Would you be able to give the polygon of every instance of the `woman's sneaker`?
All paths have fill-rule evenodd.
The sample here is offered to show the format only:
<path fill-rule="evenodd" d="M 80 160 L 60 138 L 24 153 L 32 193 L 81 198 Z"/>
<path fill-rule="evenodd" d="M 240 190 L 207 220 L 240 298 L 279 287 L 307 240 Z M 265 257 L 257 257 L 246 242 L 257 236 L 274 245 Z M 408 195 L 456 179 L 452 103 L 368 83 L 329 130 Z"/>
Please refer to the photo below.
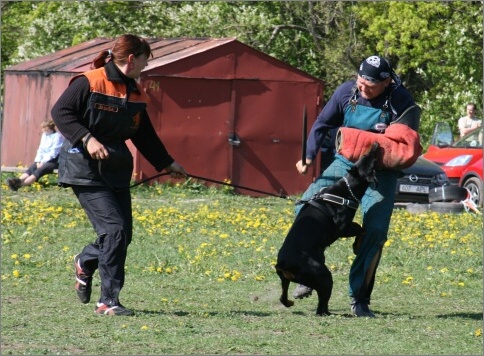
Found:
<path fill-rule="evenodd" d="M 107 315 L 128 316 L 133 316 L 134 312 L 133 311 L 126 308 L 120 304 L 118 305 L 113 306 L 109 306 L 103 303 L 98 302 L 95 311 L 96 314 L 103 315 Z"/>
<path fill-rule="evenodd" d="M 86 274 L 82 268 L 81 269 L 79 255 L 74 256 L 74 265 L 75 269 L 76 279 L 75 287 L 77 295 L 80 301 L 85 304 L 89 303 L 92 291 L 92 275 Z"/>

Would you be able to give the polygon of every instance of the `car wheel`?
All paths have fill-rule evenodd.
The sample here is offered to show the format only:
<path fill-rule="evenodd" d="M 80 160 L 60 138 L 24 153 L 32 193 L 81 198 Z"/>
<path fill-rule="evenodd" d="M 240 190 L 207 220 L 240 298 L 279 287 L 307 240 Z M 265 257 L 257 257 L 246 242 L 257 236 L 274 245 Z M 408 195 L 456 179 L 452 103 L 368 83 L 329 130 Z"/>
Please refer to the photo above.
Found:
<path fill-rule="evenodd" d="M 482 188 L 482 184 L 480 180 L 478 178 L 474 177 L 470 177 L 463 183 L 463 187 L 467 189 L 471 194 L 471 200 L 478 206 L 483 206 Z"/>
<path fill-rule="evenodd" d="M 420 204 L 417 203 L 413 204 L 409 204 L 406 206 L 406 210 L 410 213 L 420 213 L 427 212 L 429 209 L 429 204 Z"/>
<path fill-rule="evenodd" d="M 466 199 L 468 193 L 466 189 L 462 187 L 456 186 L 441 186 L 443 187 L 432 188 L 429 192 L 429 203 L 438 202 L 452 202 L 456 201 L 459 202 Z"/>
<path fill-rule="evenodd" d="M 462 203 L 446 202 L 434 202 L 430 204 L 430 210 L 434 212 L 443 213 L 459 213 L 464 211 L 464 206 Z"/>

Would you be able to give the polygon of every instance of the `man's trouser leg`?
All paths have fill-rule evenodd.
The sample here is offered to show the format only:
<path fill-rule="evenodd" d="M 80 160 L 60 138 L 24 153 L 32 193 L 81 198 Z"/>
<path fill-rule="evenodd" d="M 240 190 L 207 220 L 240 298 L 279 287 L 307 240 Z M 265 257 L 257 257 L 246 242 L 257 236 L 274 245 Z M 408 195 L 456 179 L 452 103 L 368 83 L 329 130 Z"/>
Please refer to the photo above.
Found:
<path fill-rule="evenodd" d="M 397 172 L 389 171 L 380 171 L 376 173 L 378 181 L 376 190 L 369 188 L 362 199 L 363 219 L 363 226 L 366 231 L 357 255 L 350 268 L 349 283 L 349 294 L 354 300 L 363 301 L 369 304 L 372 291 L 374 285 L 375 275 L 380 259 L 383 246 L 386 240 L 389 226 L 394 206 L 394 199 L 397 175 Z"/>
<path fill-rule="evenodd" d="M 310 199 L 314 194 L 318 193 L 321 188 L 329 186 L 333 184 L 346 174 L 353 164 L 345 159 L 336 155 L 336 157 L 329 167 L 314 181 L 302 195 L 301 199 L 306 201 Z M 295 209 L 296 215 L 298 214 L 303 205 L 304 204 L 298 204 Z"/>

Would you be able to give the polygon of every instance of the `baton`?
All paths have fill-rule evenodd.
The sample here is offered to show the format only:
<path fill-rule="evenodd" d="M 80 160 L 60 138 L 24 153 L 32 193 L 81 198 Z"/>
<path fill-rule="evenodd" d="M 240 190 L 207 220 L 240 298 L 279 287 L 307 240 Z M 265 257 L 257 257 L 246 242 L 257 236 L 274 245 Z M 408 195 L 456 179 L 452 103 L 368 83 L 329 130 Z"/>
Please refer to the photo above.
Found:
<path fill-rule="evenodd" d="M 304 105 L 303 111 L 303 115 L 302 134 L 302 162 L 305 167 L 306 164 L 306 151 L 307 131 L 307 116 L 306 105 Z"/>

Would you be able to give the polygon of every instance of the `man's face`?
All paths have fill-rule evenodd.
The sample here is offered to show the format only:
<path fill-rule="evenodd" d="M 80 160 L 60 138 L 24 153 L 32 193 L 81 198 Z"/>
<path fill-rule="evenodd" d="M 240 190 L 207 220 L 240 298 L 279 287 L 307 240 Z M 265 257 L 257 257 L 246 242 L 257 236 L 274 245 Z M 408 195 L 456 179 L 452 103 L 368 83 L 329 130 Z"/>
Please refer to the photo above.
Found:
<path fill-rule="evenodd" d="M 472 118 L 473 116 L 474 118 L 475 112 L 475 107 L 472 105 L 468 105 L 467 108 L 467 113 L 468 117 Z"/>
<path fill-rule="evenodd" d="M 363 98 L 368 100 L 373 99 L 377 97 L 383 93 L 385 89 L 389 84 L 391 79 L 388 78 L 381 82 L 375 83 L 367 80 L 359 76 L 356 83 L 358 90 Z"/>

